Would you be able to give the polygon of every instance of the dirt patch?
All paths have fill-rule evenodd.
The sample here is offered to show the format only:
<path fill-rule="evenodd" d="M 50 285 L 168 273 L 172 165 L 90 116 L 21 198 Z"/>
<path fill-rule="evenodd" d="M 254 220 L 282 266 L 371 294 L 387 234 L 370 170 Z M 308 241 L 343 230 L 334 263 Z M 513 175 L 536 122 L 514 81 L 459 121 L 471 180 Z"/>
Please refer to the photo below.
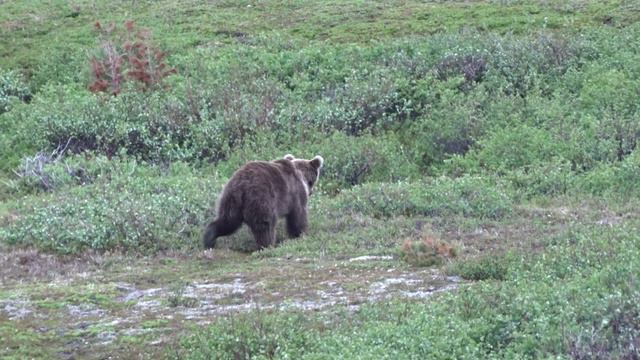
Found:
<path fill-rule="evenodd" d="M 25 281 L 66 279 L 81 276 L 89 271 L 94 270 L 104 262 L 106 256 L 91 252 L 86 252 L 80 255 L 70 256 L 63 256 L 47 254 L 34 249 L 18 249 L 9 251 L 0 251 L 0 263 L 4 265 L 0 267 L 0 284 L 8 284 L 12 282 L 21 282 Z"/>

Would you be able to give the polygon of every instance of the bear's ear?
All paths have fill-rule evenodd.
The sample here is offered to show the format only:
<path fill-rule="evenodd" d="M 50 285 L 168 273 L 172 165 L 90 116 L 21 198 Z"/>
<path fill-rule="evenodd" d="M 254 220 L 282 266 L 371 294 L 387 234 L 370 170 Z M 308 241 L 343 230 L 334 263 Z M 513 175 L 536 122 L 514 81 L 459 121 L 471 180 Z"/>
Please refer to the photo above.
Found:
<path fill-rule="evenodd" d="M 296 158 L 294 156 L 290 154 L 286 154 L 284 157 L 285 160 L 289 160 L 292 161 Z"/>
<path fill-rule="evenodd" d="M 310 161 L 311 165 L 315 168 L 318 169 L 322 168 L 324 161 L 324 160 L 321 156 L 317 155 Z"/>

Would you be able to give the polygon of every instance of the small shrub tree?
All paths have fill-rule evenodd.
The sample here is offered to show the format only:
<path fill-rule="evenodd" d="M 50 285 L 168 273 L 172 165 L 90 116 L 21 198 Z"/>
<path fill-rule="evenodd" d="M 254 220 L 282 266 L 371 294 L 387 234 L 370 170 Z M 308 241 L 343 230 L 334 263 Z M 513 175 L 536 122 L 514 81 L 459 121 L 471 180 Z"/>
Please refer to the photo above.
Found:
<path fill-rule="evenodd" d="M 160 88 L 167 88 L 163 81 L 167 76 L 176 73 L 176 69 L 168 66 L 166 62 L 166 52 L 160 50 L 150 42 L 151 32 L 147 29 L 137 29 L 133 21 L 126 21 L 124 25 L 124 32 L 113 23 L 105 27 L 100 22 L 96 22 L 95 27 L 101 39 L 101 44 L 97 55 L 90 60 L 93 81 L 88 88 L 93 92 L 104 92 L 115 96 L 122 92 L 124 81 L 131 81 L 136 83 L 137 89 L 144 92 Z"/>

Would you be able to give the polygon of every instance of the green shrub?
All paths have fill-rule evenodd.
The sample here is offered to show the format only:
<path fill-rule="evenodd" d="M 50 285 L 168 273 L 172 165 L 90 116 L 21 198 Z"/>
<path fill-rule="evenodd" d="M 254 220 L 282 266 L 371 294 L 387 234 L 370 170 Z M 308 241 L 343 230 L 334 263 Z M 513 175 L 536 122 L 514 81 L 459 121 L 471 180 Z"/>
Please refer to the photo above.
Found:
<path fill-rule="evenodd" d="M 351 75 L 345 79 L 344 83 L 334 88 L 326 89 L 320 101 L 316 102 L 308 116 L 315 127 L 321 129 L 333 129 L 341 131 L 349 135 L 358 135 L 367 130 L 379 128 L 385 129 L 397 124 L 407 116 L 410 111 L 406 102 L 401 96 L 399 89 L 404 82 L 402 74 L 387 68 L 381 68 L 373 71 L 358 71 L 354 69 Z"/>
<path fill-rule="evenodd" d="M 41 152 L 32 157 L 23 158 L 22 163 L 15 173 L 18 178 L 10 183 L 10 187 L 17 193 L 28 193 L 40 190 L 50 191 L 68 184 L 75 183 L 82 184 L 89 180 L 85 178 L 83 169 L 73 167 L 61 160 L 64 153 L 62 150 L 57 150 L 49 154 Z"/>
<path fill-rule="evenodd" d="M 633 94 L 637 94 L 640 90 L 638 83 L 640 79 L 640 74 L 630 75 L 627 70 L 611 69 L 609 64 L 602 66 L 594 66 L 581 75 L 584 83 L 579 95 L 579 105 L 583 111 L 591 115 L 594 119 L 597 138 L 601 141 L 609 143 L 614 153 L 603 157 L 621 160 L 636 148 L 640 140 L 640 124 L 637 120 L 640 109 L 636 98 Z"/>
<path fill-rule="evenodd" d="M 453 275 L 457 275 L 467 280 L 471 280 L 475 281 L 491 279 L 496 280 L 503 280 L 507 277 L 509 266 L 509 258 L 503 255 L 501 256 L 486 256 L 479 258 L 475 258 L 464 260 L 459 260 L 449 267 L 448 272 Z"/>
<path fill-rule="evenodd" d="M 598 129 L 600 121 L 591 114 L 580 111 L 583 107 L 575 96 L 567 94 L 567 92 L 556 89 L 555 93 L 551 96 L 545 96 L 541 94 L 531 95 L 527 98 L 527 111 L 521 114 L 519 122 L 523 122 L 532 127 L 542 130 L 551 136 L 550 140 L 559 144 L 554 156 L 546 160 L 555 163 L 565 160 L 571 164 L 571 170 L 578 172 L 589 170 L 601 162 L 615 161 L 615 145 L 601 137 Z"/>
<path fill-rule="evenodd" d="M 421 167 L 427 169 L 439 166 L 444 159 L 456 154 L 465 154 L 486 131 L 490 123 L 483 109 L 477 104 L 487 102 L 487 95 L 482 86 L 475 88 L 467 93 L 462 93 L 457 89 L 465 80 L 461 77 L 457 77 L 444 82 L 438 81 L 434 78 L 428 77 L 417 81 L 408 95 L 416 108 L 424 106 L 425 108 L 414 113 L 412 119 L 397 130 L 406 147 L 411 149 L 416 155 L 416 160 Z"/>
<path fill-rule="evenodd" d="M 0 115 L 0 173 L 5 173 L 10 174 L 18 167 L 25 156 L 32 155 L 40 150 L 34 141 L 37 136 L 34 136 L 33 129 L 36 127 L 30 122 L 32 118 L 27 118 L 28 109 L 33 105 L 29 104 L 19 103 L 9 112 Z M 30 136 L 26 136 L 29 134 L 28 129 L 30 129 Z"/>
<path fill-rule="evenodd" d="M 403 146 L 397 138 L 391 134 L 374 136 L 369 134 L 357 137 L 348 136 L 341 133 L 335 133 L 315 144 L 309 144 L 309 150 L 313 154 L 321 154 L 325 160 L 325 164 L 322 170 L 320 183 L 320 189 L 332 193 L 350 188 L 350 187 L 368 182 L 390 182 L 415 178 L 420 174 L 412 160 L 412 152 Z"/>
<path fill-rule="evenodd" d="M 440 80 L 446 80 L 452 77 L 459 76 L 463 76 L 465 81 L 459 88 L 461 90 L 468 90 L 475 84 L 473 83 L 481 82 L 487 70 L 487 63 L 484 57 L 480 55 L 472 54 L 461 55 L 461 54 L 446 55 L 435 68 L 435 73 Z"/>
<path fill-rule="evenodd" d="M 640 181 L 640 150 L 636 150 L 620 162 L 612 164 L 602 164 L 577 178 L 576 185 L 576 190 L 596 195 L 621 195 L 625 198 L 640 195 L 638 184 Z"/>
<path fill-rule="evenodd" d="M 506 37 L 492 37 L 484 48 L 487 53 L 487 59 L 488 67 L 486 81 L 493 87 L 501 90 L 507 95 L 517 95 L 521 97 L 526 97 L 536 89 L 541 88 L 546 91 L 551 89 L 550 85 L 566 72 L 575 62 L 582 50 L 583 45 L 579 38 L 569 39 L 556 35 L 542 33 L 537 36 L 520 38 Z"/>
<path fill-rule="evenodd" d="M 101 175 L 98 169 L 91 176 L 109 176 L 108 181 L 97 181 L 92 185 L 64 188 L 50 195 L 23 198 L 15 210 L 15 220 L 1 230 L 0 237 L 4 243 L 15 246 L 34 246 L 44 250 L 65 253 L 73 253 L 87 249 L 106 251 L 127 251 L 143 253 L 167 249 L 198 247 L 201 230 L 215 197 L 213 190 L 217 185 L 213 178 L 204 178 L 183 164 L 175 164 L 168 170 L 138 166 L 131 162 L 125 162 Z"/>
<path fill-rule="evenodd" d="M 10 110 L 14 102 L 22 101 L 25 102 L 30 101 L 32 94 L 23 77 L 17 71 L 6 71 L 0 68 L 0 114 L 4 113 Z"/>
<path fill-rule="evenodd" d="M 548 197 L 564 195 L 571 191 L 574 187 L 575 173 L 571 169 L 571 163 L 555 158 L 547 162 L 542 162 L 529 166 L 515 169 L 505 174 L 504 179 L 510 182 L 516 191 L 526 198 L 534 196 L 543 196 Z"/>
<path fill-rule="evenodd" d="M 477 177 L 462 177 L 454 179 L 442 177 L 421 182 L 405 183 L 370 183 L 358 186 L 351 190 L 341 193 L 337 200 L 337 207 L 344 211 L 354 211 L 377 217 L 387 217 L 404 215 L 411 216 L 419 215 L 444 217 L 457 215 L 469 217 L 490 218 L 496 219 L 504 217 L 510 212 L 512 204 L 510 197 L 505 191 L 485 179 Z"/>
<path fill-rule="evenodd" d="M 211 332 L 200 332 L 195 336 L 184 339 L 178 358 L 199 359 L 214 359 L 235 358 L 240 359 L 299 358 L 304 354 L 310 352 L 315 346 L 315 341 L 318 331 L 312 328 L 315 325 L 323 328 L 321 323 L 310 324 L 304 313 L 291 313 L 280 316 L 275 316 L 265 313 L 260 316 L 241 314 L 231 319 L 218 322 Z M 220 328 L 225 328 L 232 331 L 219 331 Z"/>
<path fill-rule="evenodd" d="M 112 156 L 124 153 L 142 160 L 148 160 L 156 162 L 190 159 L 194 157 L 194 152 L 203 150 L 191 148 L 190 128 L 193 122 L 179 102 L 168 93 L 125 93 L 113 98 L 102 98 L 75 86 L 63 86 L 43 89 L 30 106 L 17 109 L 9 114 L 5 121 L 13 123 L 11 130 L 17 142 L 29 144 L 29 146 L 47 152 L 62 146 L 69 153 L 80 153 L 86 151 Z"/>
<path fill-rule="evenodd" d="M 523 125 L 512 128 L 500 129 L 495 131 L 479 142 L 477 152 L 471 155 L 478 164 L 487 169 L 498 172 L 506 171 L 547 162 L 554 158 L 562 157 L 565 150 L 564 144 L 560 143 L 547 131 Z"/>
<path fill-rule="evenodd" d="M 634 359 L 640 355 L 640 351 L 637 347 L 637 341 L 640 337 L 640 294 L 636 292 L 626 298 L 614 297 L 604 305 L 604 309 L 599 312 L 597 319 L 598 323 L 575 330 L 566 335 L 567 353 L 574 358 L 578 359 L 585 358 L 605 358 Z"/>

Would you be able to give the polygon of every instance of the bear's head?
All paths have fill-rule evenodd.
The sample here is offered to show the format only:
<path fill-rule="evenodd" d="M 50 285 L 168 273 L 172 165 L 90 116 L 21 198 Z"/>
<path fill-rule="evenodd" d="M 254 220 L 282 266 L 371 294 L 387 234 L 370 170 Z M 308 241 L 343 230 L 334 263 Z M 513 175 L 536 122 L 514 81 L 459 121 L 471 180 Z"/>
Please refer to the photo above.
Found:
<path fill-rule="evenodd" d="M 296 159 L 292 154 L 288 154 L 284 156 L 285 161 L 286 160 L 292 161 L 296 169 L 301 175 L 303 183 L 308 190 L 308 194 L 311 194 L 313 186 L 317 183 L 320 174 L 320 170 L 323 166 L 324 161 L 322 157 L 318 155 L 311 160 L 301 159 Z"/>

